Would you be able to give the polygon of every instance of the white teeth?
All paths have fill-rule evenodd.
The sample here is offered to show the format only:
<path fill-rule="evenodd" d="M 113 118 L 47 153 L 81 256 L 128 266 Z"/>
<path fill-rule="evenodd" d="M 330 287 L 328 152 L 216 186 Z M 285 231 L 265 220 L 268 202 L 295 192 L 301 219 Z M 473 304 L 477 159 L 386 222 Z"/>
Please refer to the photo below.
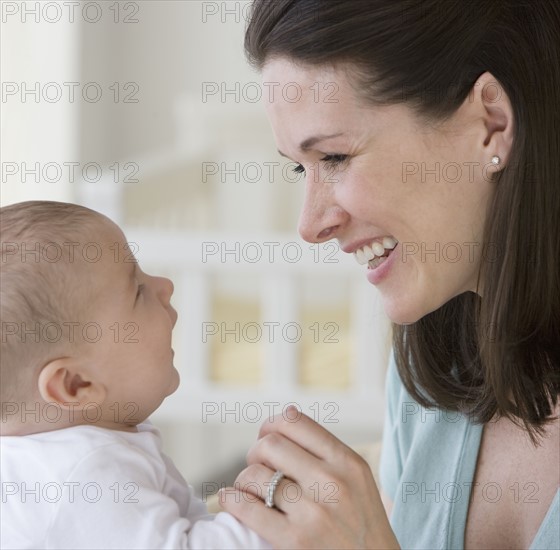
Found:
<path fill-rule="evenodd" d="M 371 260 L 376 256 L 376 251 L 369 246 L 365 246 L 362 250 L 365 258 L 366 259 L 366 263 Z"/>
<path fill-rule="evenodd" d="M 391 250 L 395 248 L 395 246 L 399 243 L 394 238 L 390 237 L 384 237 L 383 240 L 383 246 L 385 249 L 389 249 Z"/>
<path fill-rule="evenodd" d="M 383 237 L 382 243 L 375 241 L 370 245 L 367 245 L 355 251 L 354 255 L 357 261 L 360 265 L 364 265 L 375 259 L 383 256 L 387 250 L 393 250 L 398 243 L 398 241 L 392 237 Z"/>
<path fill-rule="evenodd" d="M 381 243 L 376 242 L 372 244 L 372 249 L 376 257 L 377 256 L 382 256 L 385 252 L 384 244 L 383 246 Z"/>
<path fill-rule="evenodd" d="M 368 262 L 362 249 L 359 249 L 355 252 L 355 256 L 357 260 L 360 265 L 364 265 Z"/>

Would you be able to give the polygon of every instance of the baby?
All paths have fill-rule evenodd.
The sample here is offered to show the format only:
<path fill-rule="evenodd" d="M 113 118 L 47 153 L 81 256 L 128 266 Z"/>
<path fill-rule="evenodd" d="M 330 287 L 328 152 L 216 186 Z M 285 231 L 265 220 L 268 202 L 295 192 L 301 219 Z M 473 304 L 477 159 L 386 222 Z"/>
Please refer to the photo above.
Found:
<path fill-rule="evenodd" d="M 106 217 L 79 205 L 36 200 L 1 208 L 1 347 L 0 364 L 1 436 L 0 440 L 2 500 L 0 548 L 267 548 L 271 546 L 228 514 L 209 515 L 203 502 L 196 498 L 169 458 L 162 453 L 159 433 L 146 419 L 179 385 L 179 375 L 173 364 L 172 331 L 178 317 L 170 302 L 174 287 L 169 279 L 144 274 L 133 256 L 120 229 Z"/>

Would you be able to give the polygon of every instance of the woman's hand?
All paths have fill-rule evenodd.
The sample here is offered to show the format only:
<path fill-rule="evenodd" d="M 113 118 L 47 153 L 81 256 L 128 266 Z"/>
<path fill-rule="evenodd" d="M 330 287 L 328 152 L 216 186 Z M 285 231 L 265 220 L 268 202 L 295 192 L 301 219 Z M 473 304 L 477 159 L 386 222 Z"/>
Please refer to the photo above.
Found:
<path fill-rule="evenodd" d="M 292 406 L 283 413 L 264 423 L 260 430 L 258 439 L 247 455 L 248 467 L 239 474 L 234 487 L 220 491 L 221 506 L 277 548 L 330 548 L 345 549 L 400 548 L 392 531 L 369 466 L 361 457 L 318 424 Z M 287 476 L 278 484 L 274 496 L 275 508 L 267 508 L 264 503 L 272 476 L 277 469 Z"/>

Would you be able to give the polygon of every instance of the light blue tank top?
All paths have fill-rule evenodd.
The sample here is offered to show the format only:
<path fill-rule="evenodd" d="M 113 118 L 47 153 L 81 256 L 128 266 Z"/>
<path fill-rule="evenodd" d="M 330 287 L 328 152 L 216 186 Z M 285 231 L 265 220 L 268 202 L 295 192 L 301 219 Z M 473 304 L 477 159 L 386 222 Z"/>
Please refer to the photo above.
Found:
<path fill-rule="evenodd" d="M 406 391 L 398 374 L 392 352 L 386 382 L 386 396 L 387 400 L 380 467 L 380 484 L 383 491 L 394 502 L 390 522 L 402 549 L 463 549 L 464 537 L 470 492 L 474 476 L 483 427 L 473 423 L 463 414 L 442 410 L 429 410 L 420 406 Z M 560 550 L 560 492 L 559 488 L 529 550 Z M 506 496 L 510 498 L 530 498 L 531 486 L 510 487 L 500 487 L 498 483 L 487 483 L 472 490 L 482 491 L 482 497 L 493 502 Z"/>

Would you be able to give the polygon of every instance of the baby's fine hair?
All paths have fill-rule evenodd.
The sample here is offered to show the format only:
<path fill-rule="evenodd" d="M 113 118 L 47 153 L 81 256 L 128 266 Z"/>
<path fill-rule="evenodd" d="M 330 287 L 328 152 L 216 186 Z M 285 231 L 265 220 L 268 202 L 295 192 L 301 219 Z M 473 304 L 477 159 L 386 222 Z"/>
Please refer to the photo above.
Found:
<path fill-rule="evenodd" d="M 32 389 L 34 375 L 51 359 L 70 343 L 71 339 L 65 331 L 70 329 L 70 323 L 77 320 L 81 314 L 80 306 L 84 301 L 84 290 L 89 285 L 78 276 L 84 272 L 74 268 L 81 261 L 83 245 L 94 238 L 85 239 L 86 235 L 92 235 L 95 221 L 104 218 L 101 214 L 80 205 L 49 201 L 27 201 L 0 208 L 0 238 L 1 242 L 0 281 L 0 401 L 4 403 L 11 400 L 24 399 Z"/>

